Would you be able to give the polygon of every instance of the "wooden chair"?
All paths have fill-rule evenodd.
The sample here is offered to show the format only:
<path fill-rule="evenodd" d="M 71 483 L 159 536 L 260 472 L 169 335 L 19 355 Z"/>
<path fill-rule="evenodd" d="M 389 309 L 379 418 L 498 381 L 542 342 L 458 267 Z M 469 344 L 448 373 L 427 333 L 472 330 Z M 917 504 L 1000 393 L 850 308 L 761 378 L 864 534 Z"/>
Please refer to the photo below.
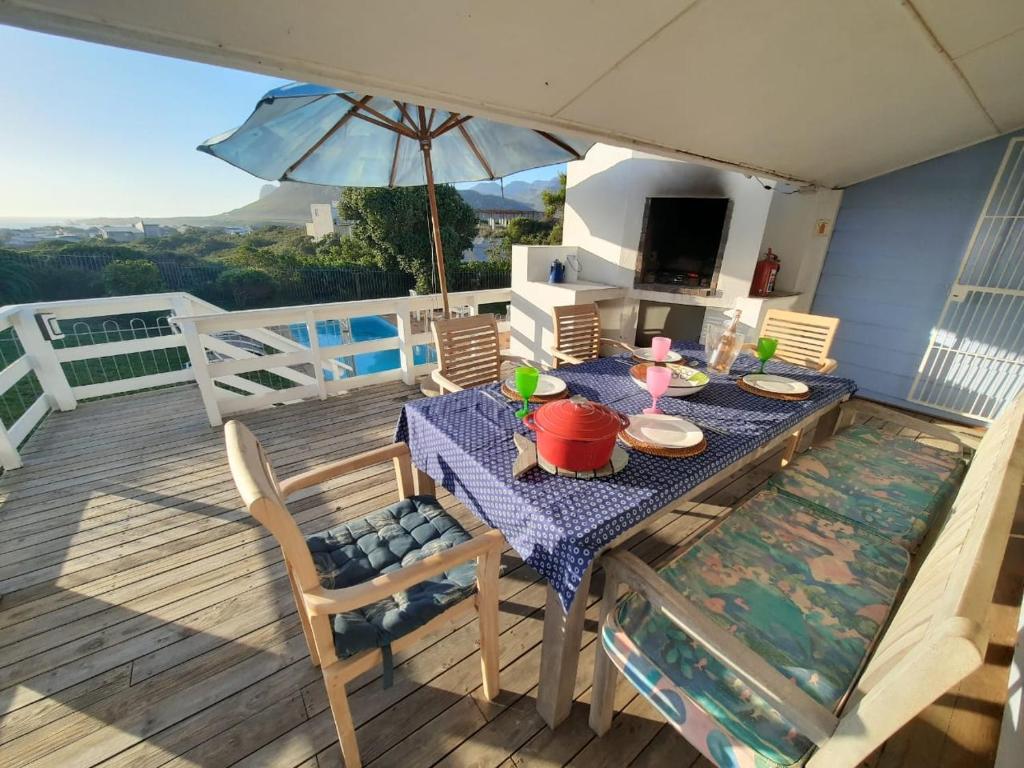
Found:
<path fill-rule="evenodd" d="M 911 567 L 912 579 L 849 695 L 836 713 L 826 708 L 773 665 L 707 615 L 703 606 L 691 602 L 636 556 L 618 549 L 602 557 L 606 578 L 598 636 L 601 643 L 623 585 L 643 596 L 652 608 L 681 629 L 794 727 L 793 736 L 802 736 L 817 746 L 805 763 L 810 768 L 854 768 L 898 730 L 984 663 L 989 638 L 987 617 L 1024 478 L 1024 394 L 994 422 L 980 444 L 943 524 L 937 525 Z M 591 727 L 601 736 L 610 727 L 617 670 L 603 648 L 597 652 L 590 718 Z M 941 437 L 935 425 L 901 416 L 898 423 Z M 944 431 L 943 438 L 959 444 L 958 436 Z M 843 409 L 858 409 L 860 401 L 850 401 Z"/>
<path fill-rule="evenodd" d="M 540 367 L 535 363 L 501 351 L 496 318 L 491 313 L 463 318 L 437 319 L 433 320 L 433 333 L 440 367 L 431 374 L 433 380 L 440 388 L 442 393 L 460 391 L 465 388 L 500 381 L 502 364 L 510 363 Z"/>
<path fill-rule="evenodd" d="M 624 342 L 601 336 L 600 317 L 596 303 L 553 307 L 554 345 L 547 351 L 553 356 L 553 366 L 557 368 L 562 363 L 577 364 L 599 357 L 602 345 L 607 344 L 632 352 L 634 348 Z"/>
<path fill-rule="evenodd" d="M 396 472 L 399 498 L 436 504 L 432 496 L 412 496 L 413 470 L 406 444 L 398 443 L 325 465 L 278 482 L 260 443 L 244 425 L 234 420 L 224 425 L 229 466 L 238 490 L 250 513 L 272 533 L 281 550 L 313 664 L 321 667 L 346 767 L 358 768 L 361 763 L 345 687 L 346 683 L 379 663 L 390 664 L 390 653 L 399 651 L 431 632 L 476 611 L 479 622 L 484 697 L 491 701 L 499 691 L 498 620 L 498 583 L 500 556 L 504 546 L 502 535 L 494 530 L 424 557 L 405 567 L 339 588 L 324 588 L 308 543 L 284 503 L 295 492 L 371 465 L 392 461 Z M 383 647 L 373 647 L 339 659 L 336 614 L 346 614 L 345 621 L 363 607 L 376 606 L 402 592 L 408 599 L 417 586 L 430 579 L 434 597 L 438 591 L 438 576 L 476 560 L 475 597 L 458 601 L 434 617 Z M 381 521 L 372 515 L 357 523 L 364 530 Z M 428 477 L 418 475 L 419 488 L 432 487 Z M 347 568 L 358 560 L 358 553 L 342 567 Z M 447 523 L 456 524 L 437 507 Z M 431 543 L 444 546 L 444 539 Z"/>
<path fill-rule="evenodd" d="M 839 318 L 773 309 L 768 309 L 758 336 L 778 339 L 776 354 L 778 359 L 807 368 L 819 373 L 833 373 L 837 367 L 837 361 L 828 357 L 839 322 Z M 756 344 L 746 344 L 743 349 L 756 350 Z"/>

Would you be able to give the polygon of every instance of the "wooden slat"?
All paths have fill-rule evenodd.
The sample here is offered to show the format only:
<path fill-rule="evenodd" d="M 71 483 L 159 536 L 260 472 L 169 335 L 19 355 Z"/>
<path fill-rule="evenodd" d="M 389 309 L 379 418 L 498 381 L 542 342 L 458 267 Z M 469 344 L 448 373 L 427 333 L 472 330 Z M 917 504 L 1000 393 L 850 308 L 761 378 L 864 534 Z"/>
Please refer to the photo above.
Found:
<path fill-rule="evenodd" d="M 8 438 L 14 446 L 20 445 L 49 411 L 49 405 L 45 397 L 39 396 L 32 404 L 7 431 Z"/>
<path fill-rule="evenodd" d="M 15 360 L 0 371 L 0 395 L 6 392 L 17 383 L 32 370 L 30 361 L 27 356 L 22 356 Z"/>
<path fill-rule="evenodd" d="M 167 334 L 159 336 L 63 348 L 54 350 L 57 359 L 62 362 L 84 360 L 117 355 L 138 353 L 161 349 L 167 349 L 184 346 L 184 337 L 179 334 Z"/>
<path fill-rule="evenodd" d="M 78 400 L 100 397 L 154 387 L 183 383 L 193 381 L 195 377 L 192 369 L 182 369 L 182 370 L 136 377 L 108 382 L 72 387 L 72 392 Z"/>

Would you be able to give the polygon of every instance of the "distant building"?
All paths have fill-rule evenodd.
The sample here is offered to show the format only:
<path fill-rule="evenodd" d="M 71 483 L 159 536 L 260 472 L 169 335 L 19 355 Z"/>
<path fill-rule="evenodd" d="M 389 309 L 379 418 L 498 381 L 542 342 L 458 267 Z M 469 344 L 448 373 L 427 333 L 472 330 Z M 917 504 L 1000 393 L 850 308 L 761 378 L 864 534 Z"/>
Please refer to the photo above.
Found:
<path fill-rule="evenodd" d="M 150 237 L 162 237 L 176 233 L 176 229 L 156 224 L 148 224 L 140 219 L 135 223 L 134 227 L 136 231 L 140 232 L 143 238 Z"/>
<path fill-rule="evenodd" d="M 99 236 L 104 239 L 114 242 L 131 242 L 145 238 L 145 233 L 134 226 L 101 226 L 99 229 Z"/>
<path fill-rule="evenodd" d="M 226 226 L 221 229 L 226 234 L 238 236 L 242 236 L 250 234 L 253 228 L 249 226 Z"/>
<path fill-rule="evenodd" d="M 320 203 L 310 205 L 312 222 L 306 222 L 306 234 L 315 241 L 321 240 L 325 237 L 334 234 L 341 236 L 346 236 L 351 234 L 353 222 L 342 220 L 334 203 Z"/>
<path fill-rule="evenodd" d="M 477 209 L 477 217 L 479 221 L 487 223 L 490 227 L 507 226 L 512 219 L 521 218 L 525 218 L 535 220 L 542 220 L 544 216 L 543 212 L 530 209 L 528 210 L 504 209 Z"/>

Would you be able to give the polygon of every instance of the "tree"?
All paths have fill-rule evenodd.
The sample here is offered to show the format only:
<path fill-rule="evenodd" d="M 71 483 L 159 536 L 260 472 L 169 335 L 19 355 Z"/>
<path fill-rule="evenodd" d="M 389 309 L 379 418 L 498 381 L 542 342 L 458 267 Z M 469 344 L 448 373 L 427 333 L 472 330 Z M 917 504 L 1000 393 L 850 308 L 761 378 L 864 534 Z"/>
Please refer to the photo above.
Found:
<path fill-rule="evenodd" d="M 541 194 L 546 218 L 551 219 L 561 219 L 563 214 L 564 207 L 566 199 L 566 193 L 567 175 L 564 173 L 559 173 L 559 189 L 555 191 L 543 190 Z"/>
<path fill-rule="evenodd" d="M 230 299 L 232 304 L 231 309 L 244 309 L 259 306 L 267 302 L 274 296 L 276 288 L 276 281 L 272 276 L 263 270 L 251 268 L 240 267 L 227 269 L 218 276 L 214 286 L 217 293 Z"/>
<path fill-rule="evenodd" d="M 342 217 L 355 222 L 351 238 L 355 241 L 349 248 L 349 252 L 374 261 L 377 267 L 387 270 L 399 269 L 415 276 L 417 291 L 428 292 L 434 287 L 433 275 L 435 270 L 430 231 L 428 202 L 425 186 L 399 188 L 345 188 L 339 208 Z M 471 247 L 476 231 L 476 213 L 451 185 L 441 185 L 436 188 L 436 192 L 446 270 L 457 271 L 461 265 L 463 251 Z"/>
<path fill-rule="evenodd" d="M 156 264 L 148 260 L 142 259 L 113 260 L 103 268 L 102 275 L 104 287 L 108 295 L 113 296 L 131 295 L 161 292 L 164 288 L 164 283 Z"/>
<path fill-rule="evenodd" d="M 35 285 L 30 273 L 27 260 L 14 252 L 9 250 L 0 249 L 0 305 L 22 303 L 32 301 L 35 297 Z"/>

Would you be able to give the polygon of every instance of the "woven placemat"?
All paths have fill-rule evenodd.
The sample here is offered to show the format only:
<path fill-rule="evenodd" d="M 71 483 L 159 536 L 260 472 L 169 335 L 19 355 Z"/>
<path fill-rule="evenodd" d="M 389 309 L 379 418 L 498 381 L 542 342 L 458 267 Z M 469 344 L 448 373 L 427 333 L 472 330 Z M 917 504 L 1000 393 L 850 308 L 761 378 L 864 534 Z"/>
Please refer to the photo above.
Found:
<path fill-rule="evenodd" d="M 567 387 L 556 395 L 548 396 L 539 396 L 535 395 L 530 397 L 529 402 L 536 404 L 541 404 L 566 398 L 570 395 Z M 505 382 L 502 382 L 501 389 L 501 394 L 508 399 L 517 402 L 522 402 L 522 397 L 515 391 L 508 388 Z"/>
<path fill-rule="evenodd" d="M 741 379 L 737 379 L 738 386 L 745 391 L 751 394 L 771 399 L 786 401 L 802 401 L 810 398 L 810 390 L 801 394 L 772 393 L 752 386 L 748 384 Z"/>
<path fill-rule="evenodd" d="M 696 456 L 704 452 L 707 448 L 707 440 L 703 439 L 696 445 L 684 448 L 668 448 L 654 444 L 648 443 L 635 439 L 624 431 L 620 431 L 619 437 L 624 443 L 641 452 L 661 457 L 672 458 L 686 458 Z"/>

